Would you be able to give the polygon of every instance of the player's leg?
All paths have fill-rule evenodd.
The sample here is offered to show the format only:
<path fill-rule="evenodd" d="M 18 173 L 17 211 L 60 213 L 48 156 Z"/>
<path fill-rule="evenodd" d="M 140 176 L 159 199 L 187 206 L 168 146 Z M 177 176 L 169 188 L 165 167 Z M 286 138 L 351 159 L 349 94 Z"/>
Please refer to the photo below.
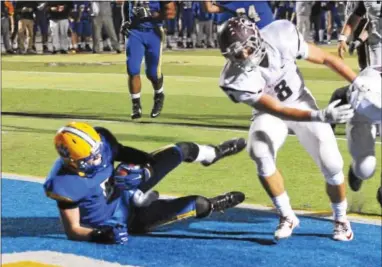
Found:
<path fill-rule="evenodd" d="M 164 32 L 162 28 L 157 29 L 159 30 L 146 33 L 146 39 L 147 47 L 145 53 L 146 74 L 147 78 L 151 81 L 154 91 L 154 104 L 151 113 L 151 117 L 155 118 L 159 116 L 162 110 L 164 102 L 165 94 L 164 96 L 163 76 L 161 68 L 162 60 L 162 56 Z"/>
<path fill-rule="evenodd" d="M 155 201 L 147 207 L 139 208 L 135 209 L 129 224 L 129 231 L 132 233 L 141 233 L 148 232 L 158 226 L 164 225 L 191 218 L 196 218 L 200 219 L 208 216 L 213 212 L 222 211 L 235 206 L 244 201 L 245 195 L 240 192 L 232 192 L 212 198 L 208 198 L 196 195 L 167 200 L 159 200 Z"/>
<path fill-rule="evenodd" d="M 225 157 L 237 154 L 245 148 L 246 144 L 245 140 L 241 138 L 228 140 L 218 145 L 202 145 L 192 142 L 180 142 L 173 145 L 167 146 L 153 152 L 151 154 L 153 158 L 153 162 L 151 166 L 153 171 L 153 176 L 146 181 L 143 182 L 139 188 L 141 191 L 146 192 L 153 188 L 158 183 L 170 172 L 182 162 L 193 163 L 201 163 L 206 166 L 210 165 Z"/>
<path fill-rule="evenodd" d="M 257 114 L 254 118 L 250 128 L 247 147 L 250 157 L 256 162 L 258 175 L 263 187 L 271 199 L 278 212 L 280 215 L 280 222 L 275 232 L 275 238 L 277 239 L 286 238 L 291 236 L 293 229 L 299 224 L 299 220 L 295 215 L 291 207 L 287 193 L 284 187 L 283 177 L 276 167 L 276 158 L 277 152 L 284 142 L 288 134 L 288 129 L 284 121 L 269 114 Z"/>
<path fill-rule="evenodd" d="M 141 65 L 145 51 L 144 41 L 143 38 L 142 33 L 137 30 L 133 30 L 125 43 L 126 49 L 126 63 L 128 78 L 128 86 L 132 101 L 132 110 L 131 119 L 137 119 L 142 116 L 141 97 L 141 84 L 140 71 Z"/>
<path fill-rule="evenodd" d="M 382 43 L 380 39 L 380 37 L 376 37 L 375 35 L 370 35 L 368 39 L 369 48 L 370 64 L 372 66 L 382 66 Z"/>
<path fill-rule="evenodd" d="M 344 180 L 343 167 L 343 160 L 338 148 L 335 136 L 329 124 L 317 122 L 291 122 L 290 126 L 293 130 L 301 143 L 311 156 L 319 167 L 326 180 L 326 191 L 330 199 L 335 223 L 333 237 L 333 239 L 343 241 L 349 241 L 353 239 L 353 233 L 349 222 L 346 215 L 347 206 L 346 193 L 346 188 Z"/>
<path fill-rule="evenodd" d="M 353 191 L 358 191 L 361 187 L 363 180 L 371 178 L 374 174 L 376 167 L 375 147 L 376 131 L 375 125 L 371 124 L 365 117 L 357 113 L 356 112 L 352 119 L 346 126 L 346 132 L 349 151 L 352 157 L 352 162 L 348 172 L 349 185 Z"/>

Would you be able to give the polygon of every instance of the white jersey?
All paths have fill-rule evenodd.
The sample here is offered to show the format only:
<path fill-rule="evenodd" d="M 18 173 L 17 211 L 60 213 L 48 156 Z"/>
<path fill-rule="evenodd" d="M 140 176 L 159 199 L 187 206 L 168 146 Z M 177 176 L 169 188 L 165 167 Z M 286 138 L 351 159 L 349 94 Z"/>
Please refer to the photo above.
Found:
<path fill-rule="evenodd" d="M 382 111 L 382 96 L 381 91 L 382 83 L 382 79 L 380 70 L 378 71 L 372 67 L 366 67 L 359 75 L 359 76 L 367 87 L 368 91 L 364 91 L 358 90 L 357 86 L 353 85 L 350 88 L 349 92 L 350 94 L 349 101 L 352 106 L 356 112 L 364 116 L 369 119 L 373 123 L 381 123 Z"/>
<path fill-rule="evenodd" d="M 220 77 L 220 86 L 229 97 L 235 102 L 253 103 L 257 101 L 262 94 L 267 94 L 272 96 L 287 105 L 293 104 L 301 95 L 305 94 L 306 90 L 302 76 L 295 62 L 295 59 L 306 58 L 308 54 L 308 46 L 301 35 L 297 30 L 294 24 L 286 20 L 277 20 L 263 28 L 260 32 L 263 39 L 266 44 L 266 48 L 269 64 L 268 68 L 258 67 L 246 70 L 228 61 L 224 67 Z"/>

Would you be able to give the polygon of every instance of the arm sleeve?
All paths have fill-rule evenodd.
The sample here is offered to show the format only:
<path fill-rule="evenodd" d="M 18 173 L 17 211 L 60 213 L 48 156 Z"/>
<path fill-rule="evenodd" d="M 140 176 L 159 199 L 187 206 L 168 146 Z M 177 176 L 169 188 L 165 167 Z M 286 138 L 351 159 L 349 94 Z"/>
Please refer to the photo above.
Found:
<path fill-rule="evenodd" d="M 360 17 L 364 16 L 366 13 L 366 9 L 364 5 L 363 1 L 358 1 L 358 4 L 357 2 L 354 10 L 354 14 Z"/>
<path fill-rule="evenodd" d="M 57 206 L 61 209 L 73 209 L 78 207 L 79 205 L 79 203 L 77 202 L 69 202 L 61 201 L 57 201 Z"/>

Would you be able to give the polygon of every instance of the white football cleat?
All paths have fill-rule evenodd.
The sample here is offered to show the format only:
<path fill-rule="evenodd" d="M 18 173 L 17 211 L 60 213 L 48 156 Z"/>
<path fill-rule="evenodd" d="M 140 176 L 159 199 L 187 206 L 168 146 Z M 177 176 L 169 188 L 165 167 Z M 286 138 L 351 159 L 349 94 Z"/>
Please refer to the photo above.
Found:
<path fill-rule="evenodd" d="M 278 226 L 274 234 L 274 238 L 277 240 L 278 240 L 290 237 L 291 236 L 294 229 L 295 228 L 298 226 L 299 226 L 300 221 L 299 220 L 295 215 L 290 215 L 292 216 L 280 217 L 280 221 Z"/>
<path fill-rule="evenodd" d="M 335 221 L 334 224 L 333 239 L 337 241 L 350 241 L 354 238 L 354 234 L 351 228 L 350 222 L 348 221 L 343 222 Z"/>

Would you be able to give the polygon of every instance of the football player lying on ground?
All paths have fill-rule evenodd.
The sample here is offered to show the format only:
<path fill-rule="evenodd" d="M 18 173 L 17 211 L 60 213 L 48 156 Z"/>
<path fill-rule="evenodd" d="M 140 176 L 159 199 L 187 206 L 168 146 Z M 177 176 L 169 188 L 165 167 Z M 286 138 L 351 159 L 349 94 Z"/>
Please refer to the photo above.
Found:
<path fill-rule="evenodd" d="M 59 129 L 54 139 L 56 149 L 59 155 L 44 184 L 44 188 L 47 196 L 57 201 L 60 215 L 67 237 L 72 240 L 89 241 L 100 243 L 125 243 L 128 239 L 128 233 L 140 233 L 149 231 L 156 226 L 187 218 L 203 218 L 209 216 L 212 212 L 221 211 L 235 206 L 244 201 L 245 195 L 240 192 L 231 192 L 212 198 L 194 195 L 168 200 L 160 200 L 157 192 L 151 190 L 155 185 L 182 162 L 200 162 L 203 166 L 208 166 L 227 156 L 236 154 L 243 150 L 246 145 L 245 139 L 239 138 L 226 141 L 217 146 L 207 145 L 201 145 L 191 142 L 179 142 L 150 153 L 120 144 L 109 130 L 99 127 L 94 128 L 86 123 L 72 122 Z M 114 162 L 121 162 L 115 170 Z"/>
<path fill-rule="evenodd" d="M 249 131 L 247 149 L 250 156 L 256 164 L 258 177 L 280 215 L 280 221 L 274 234 L 276 239 L 286 238 L 292 235 L 293 229 L 299 225 L 299 221 L 292 208 L 284 184 L 283 178 L 276 165 L 277 152 L 286 140 L 289 129 L 293 130 L 300 142 L 311 156 L 321 171 L 326 181 L 326 191 L 331 203 L 334 220 L 333 240 L 348 241 L 353 240 L 353 232 L 349 221 L 346 216 L 347 204 L 343 170 L 343 160 L 338 148 L 335 137 L 329 123 L 344 123 L 353 117 L 354 111 L 349 104 L 337 107 L 339 100 L 332 103 L 326 108 L 319 110 L 315 100 L 306 86 L 300 71 L 296 64 L 296 59 L 305 59 L 313 63 L 325 65 L 359 87 L 364 87 L 363 80 L 358 78 L 355 72 L 339 58 L 330 54 L 311 44 L 306 43 L 302 36 L 291 22 L 284 20 L 277 20 L 260 30 L 255 24 L 243 17 L 229 19 L 222 27 L 218 33 L 218 38 L 221 53 L 227 60 L 220 77 L 220 86 L 227 95 L 236 103 L 244 103 L 255 109 L 255 114 Z"/>

